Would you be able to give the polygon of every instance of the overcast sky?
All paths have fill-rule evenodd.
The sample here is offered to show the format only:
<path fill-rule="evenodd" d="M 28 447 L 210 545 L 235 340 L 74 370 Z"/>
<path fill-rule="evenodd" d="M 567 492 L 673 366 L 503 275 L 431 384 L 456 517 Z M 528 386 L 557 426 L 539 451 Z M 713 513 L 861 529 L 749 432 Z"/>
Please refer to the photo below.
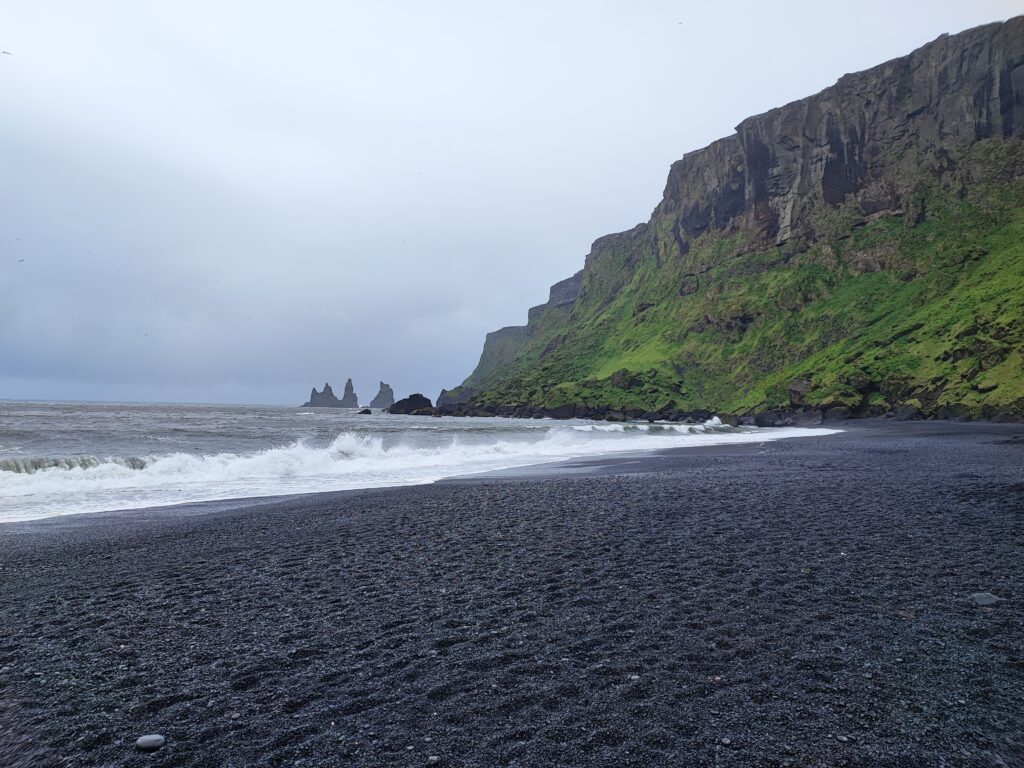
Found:
<path fill-rule="evenodd" d="M 338 391 L 350 375 L 365 403 L 383 378 L 402 396 L 419 390 L 431 397 L 463 380 L 477 362 L 485 332 L 525 321 L 527 308 L 546 300 L 548 286 L 579 269 L 593 239 L 645 221 L 659 200 L 670 162 L 724 135 L 745 117 L 814 93 L 847 73 L 902 55 L 935 37 L 1024 12 L 1022 0 L 826 3 L 816 2 L 445 2 L 67 1 L 4 2 L 0 39 L 0 126 L 0 398 L 299 403 L 327 378 Z"/>

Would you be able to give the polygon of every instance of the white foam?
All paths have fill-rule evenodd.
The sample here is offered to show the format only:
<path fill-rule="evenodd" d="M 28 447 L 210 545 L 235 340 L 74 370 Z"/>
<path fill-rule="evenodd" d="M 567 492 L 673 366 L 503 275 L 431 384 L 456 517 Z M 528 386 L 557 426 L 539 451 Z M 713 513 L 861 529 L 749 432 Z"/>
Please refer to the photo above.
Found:
<path fill-rule="evenodd" d="M 745 443 L 833 433 L 830 429 L 732 429 L 715 420 L 702 425 L 656 424 L 627 424 L 547 425 L 547 429 L 510 439 L 499 434 L 471 439 L 456 432 L 447 444 L 427 447 L 401 443 L 385 447 L 382 437 L 345 431 L 326 446 L 317 448 L 300 441 L 256 452 L 201 455 L 178 453 L 132 458 L 75 457 L 8 465 L 0 474 L 0 521 L 28 520 L 62 514 L 147 507 L 197 501 L 426 483 L 457 475 L 616 452 L 704 445 Z"/>

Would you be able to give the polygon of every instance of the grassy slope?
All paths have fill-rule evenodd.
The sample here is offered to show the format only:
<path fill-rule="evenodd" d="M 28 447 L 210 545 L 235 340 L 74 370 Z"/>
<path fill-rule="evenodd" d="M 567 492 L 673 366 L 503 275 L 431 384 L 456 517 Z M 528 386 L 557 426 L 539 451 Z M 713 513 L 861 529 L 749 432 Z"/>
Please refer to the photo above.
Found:
<path fill-rule="evenodd" d="M 796 377 L 808 377 L 815 386 L 805 400 L 812 405 L 886 408 L 907 402 L 932 410 L 944 404 L 960 404 L 979 416 L 984 408 L 1022 407 L 1024 392 L 1024 184 L 1001 172 L 1020 161 L 1021 148 L 994 144 L 974 152 L 988 168 L 985 181 L 970 188 L 965 196 L 923 192 L 930 215 L 917 226 L 893 217 L 864 224 L 854 211 L 842 208 L 822 212 L 816 225 L 820 240 L 799 253 L 777 248 L 751 250 L 743 236 L 706 235 L 681 259 L 671 238 L 672 221 L 653 219 L 644 240 L 611 248 L 587 267 L 584 297 L 568 312 L 554 312 L 540 320 L 516 364 L 483 384 L 481 402 L 556 406 L 568 402 L 610 407 L 661 408 L 672 402 L 682 408 L 740 412 L 789 405 L 786 385 Z"/>

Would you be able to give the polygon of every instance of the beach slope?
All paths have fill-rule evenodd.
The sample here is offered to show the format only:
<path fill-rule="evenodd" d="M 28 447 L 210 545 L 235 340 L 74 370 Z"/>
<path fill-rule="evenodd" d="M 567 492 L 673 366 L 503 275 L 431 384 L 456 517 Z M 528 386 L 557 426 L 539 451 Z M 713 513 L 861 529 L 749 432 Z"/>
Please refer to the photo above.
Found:
<path fill-rule="evenodd" d="M 859 423 L 840 435 L 613 460 L 586 467 L 399 489 L 316 495 L 212 514 L 167 511 L 91 516 L 0 526 L 0 762 L 5 766 L 604 766 L 959 766 L 1020 765 L 1024 759 L 1024 427 L 1017 425 Z M 148 732 L 166 735 L 168 745 L 150 756 L 135 752 L 135 739 Z M 992 593 L 1000 602 L 978 607 L 974 593 Z"/>

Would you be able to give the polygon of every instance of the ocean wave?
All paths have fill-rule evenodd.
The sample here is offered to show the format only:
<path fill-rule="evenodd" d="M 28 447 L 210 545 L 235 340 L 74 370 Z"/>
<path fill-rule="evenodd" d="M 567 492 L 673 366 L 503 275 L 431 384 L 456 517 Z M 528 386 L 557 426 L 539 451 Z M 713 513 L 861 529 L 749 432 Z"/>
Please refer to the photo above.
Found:
<path fill-rule="evenodd" d="M 194 454 L 182 452 L 127 458 L 84 456 L 28 459 L 8 458 L 0 461 L 0 520 L 21 520 L 66 513 L 135 508 L 198 501 L 425 483 L 447 477 L 607 453 L 712 444 L 756 442 L 816 432 L 792 429 L 760 430 L 724 427 L 719 421 L 701 425 L 633 424 L 552 425 L 543 432 L 494 434 L 465 430 L 429 445 L 404 442 L 386 445 L 382 436 L 371 433 L 346 431 L 339 434 L 327 445 L 311 445 L 301 440 L 249 453 Z"/>
<path fill-rule="evenodd" d="M 92 468 L 108 464 L 114 464 L 135 470 L 144 469 L 148 462 L 146 458 L 104 458 L 93 456 L 74 456 L 72 457 L 42 458 L 10 458 L 0 460 L 0 472 L 30 475 L 42 470 L 68 470 Z"/>

